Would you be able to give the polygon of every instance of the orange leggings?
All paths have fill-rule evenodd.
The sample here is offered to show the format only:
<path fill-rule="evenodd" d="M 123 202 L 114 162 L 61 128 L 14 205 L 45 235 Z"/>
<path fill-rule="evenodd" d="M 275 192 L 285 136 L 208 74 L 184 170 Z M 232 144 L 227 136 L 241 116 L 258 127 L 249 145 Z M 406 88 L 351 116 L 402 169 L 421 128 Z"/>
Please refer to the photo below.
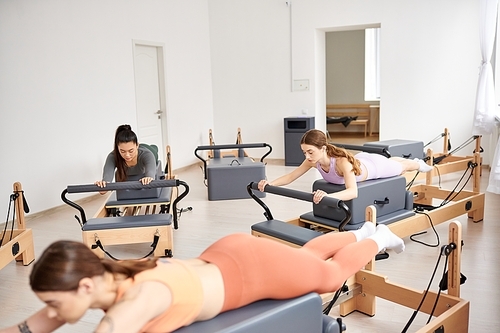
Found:
<path fill-rule="evenodd" d="M 255 301 L 268 298 L 277 299 L 293 298 L 311 292 L 323 293 L 335 291 L 341 287 L 345 280 L 365 266 L 378 253 L 378 247 L 374 240 L 368 239 L 357 242 L 353 233 L 349 232 L 335 233 L 331 232 L 315 238 L 300 248 L 294 248 L 269 239 L 255 237 L 248 234 L 234 234 L 224 237 L 210 246 L 201 254 L 200 259 L 217 265 L 222 274 L 225 287 L 225 301 L 222 311 L 226 311 L 244 306 Z M 333 260 L 324 261 L 329 258 Z"/>

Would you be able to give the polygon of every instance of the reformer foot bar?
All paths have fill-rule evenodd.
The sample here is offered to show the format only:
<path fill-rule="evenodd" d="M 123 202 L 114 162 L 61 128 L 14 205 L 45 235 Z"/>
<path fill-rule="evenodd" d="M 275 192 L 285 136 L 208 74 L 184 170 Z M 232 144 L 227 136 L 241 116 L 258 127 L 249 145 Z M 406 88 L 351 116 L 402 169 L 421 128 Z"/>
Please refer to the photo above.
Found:
<path fill-rule="evenodd" d="M 457 333 L 468 332 L 469 302 L 464 300 L 460 299 L 460 261 L 462 240 L 461 235 L 461 224 L 457 222 L 451 222 L 449 228 L 449 243 L 456 245 L 448 259 L 449 270 L 448 279 L 448 294 L 444 295 L 440 293 L 440 298 L 434 311 L 432 306 L 438 294 L 430 291 L 419 311 L 429 314 L 433 312 L 436 318 L 417 331 L 417 333 Z M 346 290 L 341 293 L 335 305 L 340 305 L 340 316 L 345 316 L 355 311 L 361 312 L 370 316 L 375 316 L 375 300 L 377 296 L 390 301 L 416 310 L 425 293 L 397 284 L 389 282 L 387 277 L 373 272 L 376 262 L 372 260 L 365 268 L 348 280 Z M 274 219 L 268 207 L 259 200 L 255 200 L 264 208 L 267 221 L 258 223 L 251 226 L 253 236 L 264 237 L 295 247 L 301 246 L 311 239 L 322 234 L 322 231 L 334 232 L 330 229 L 315 228 L 315 230 L 305 228 L 297 224 L 297 220 L 282 222 Z M 312 194 L 303 192 L 300 195 L 297 191 L 266 185 L 265 192 L 281 195 L 288 197 L 301 198 Z M 366 208 L 366 221 L 377 222 L 376 206 L 372 205 Z M 248 189 L 250 194 L 252 189 L 257 191 L 257 184 L 249 184 Z M 330 298 L 332 294 L 322 295 L 324 302 Z M 401 229 L 397 227 L 396 231 L 403 233 L 407 229 Z M 388 226 L 392 229 L 393 223 Z"/>
<path fill-rule="evenodd" d="M 70 185 L 62 192 L 61 197 L 64 202 L 80 212 L 80 217 L 75 216 L 81 226 L 83 239 L 83 243 L 93 250 L 98 257 L 104 257 L 103 246 L 122 244 L 153 242 L 154 256 L 166 256 L 171 257 L 173 252 L 173 240 L 172 219 L 175 230 L 178 226 L 177 205 L 189 192 L 189 186 L 182 180 L 174 179 L 172 180 L 155 180 L 146 186 L 137 181 L 109 183 L 103 188 L 93 185 Z M 81 206 L 66 198 L 66 194 L 122 190 L 136 190 L 171 187 L 175 197 L 170 207 L 170 211 L 158 214 L 152 209 L 144 215 L 119 216 L 115 217 L 109 216 L 104 206 L 100 208 L 93 218 L 87 220 L 85 212 Z M 181 194 L 177 196 L 177 189 L 181 185 L 184 189 Z"/>
<path fill-rule="evenodd" d="M 253 190 L 258 190 L 258 183 L 253 182 L 247 185 L 248 194 L 265 210 L 264 215 L 268 221 L 258 223 L 251 226 L 253 236 L 271 238 L 295 247 L 300 247 L 308 241 L 322 234 L 323 233 L 312 228 L 303 228 L 297 224 L 295 224 L 291 221 L 285 222 L 279 220 L 275 220 L 270 210 L 253 192 Z M 313 194 L 282 187 L 266 185 L 265 192 L 279 195 L 304 201 L 313 202 Z M 341 200 L 330 197 L 324 197 L 322 201 L 325 206 L 342 210 L 344 214 L 344 219 L 340 222 L 339 230 L 343 230 L 345 226 L 350 222 L 352 216 L 349 207 Z"/>
<path fill-rule="evenodd" d="M 0 231 L 0 237 L 3 241 L 0 247 L 0 269 L 3 268 L 13 260 L 22 261 L 23 265 L 28 265 L 35 260 L 32 229 L 26 228 L 24 212 L 25 204 L 21 183 L 15 182 L 13 185 L 14 210 L 17 212 L 16 219 L 12 221 L 13 224 L 11 230 Z M 15 223 L 16 228 L 13 227 Z"/>

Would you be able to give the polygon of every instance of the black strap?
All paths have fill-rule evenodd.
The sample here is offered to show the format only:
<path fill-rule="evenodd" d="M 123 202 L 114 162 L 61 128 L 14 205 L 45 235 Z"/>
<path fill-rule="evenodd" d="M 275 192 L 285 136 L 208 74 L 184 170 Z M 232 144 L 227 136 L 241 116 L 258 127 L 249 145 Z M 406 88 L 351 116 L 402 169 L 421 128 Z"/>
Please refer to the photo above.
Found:
<path fill-rule="evenodd" d="M 104 253 L 114 260 L 119 261 L 124 259 L 119 259 L 110 254 L 107 250 L 104 249 L 104 247 L 101 242 L 97 235 L 95 236 L 95 245 L 92 245 L 92 249 L 100 248 Z M 137 259 L 143 259 L 148 257 L 152 255 L 156 249 L 160 236 L 158 232 L 156 232 L 154 236 L 153 242 L 151 245 L 152 249 L 149 253 L 142 257 Z"/>
<path fill-rule="evenodd" d="M 3 244 L 8 226 L 10 213 L 12 207 L 13 214 L 10 237 L 8 241 L 11 241 L 13 237 L 14 226 L 16 217 L 16 209 L 15 200 L 17 200 L 19 196 L 19 194 L 17 191 L 13 191 L 15 192 L 9 196 L 9 202 L 6 220 L 5 223 L 4 230 L 2 234 L 2 236 L 0 240 L 0 248 Z M 11 204 L 14 203 L 14 205 Z"/>

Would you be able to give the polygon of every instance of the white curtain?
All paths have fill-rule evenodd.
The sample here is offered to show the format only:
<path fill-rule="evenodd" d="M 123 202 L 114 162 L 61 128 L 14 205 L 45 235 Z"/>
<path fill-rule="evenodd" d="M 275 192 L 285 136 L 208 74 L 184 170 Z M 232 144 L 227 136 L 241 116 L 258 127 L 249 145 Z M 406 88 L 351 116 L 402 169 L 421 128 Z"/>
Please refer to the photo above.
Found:
<path fill-rule="evenodd" d="M 480 0 L 480 43 L 482 60 L 478 82 L 473 127 L 473 134 L 483 135 L 492 133 L 495 125 L 495 110 L 496 106 L 494 80 L 492 67 L 490 61 L 492 54 L 495 40 L 498 8 L 498 0 Z M 496 193 L 500 193 L 500 163 L 499 159 L 500 155 L 500 144 L 497 142 L 495 155 L 493 159 L 487 191 Z"/>
<path fill-rule="evenodd" d="M 480 0 L 480 44 L 482 57 L 482 61 L 478 83 L 475 108 L 473 128 L 473 134 L 483 135 L 491 133 L 495 125 L 494 121 L 495 107 L 495 94 L 494 87 L 493 72 L 490 60 L 493 51 L 496 28 L 498 0 Z"/>

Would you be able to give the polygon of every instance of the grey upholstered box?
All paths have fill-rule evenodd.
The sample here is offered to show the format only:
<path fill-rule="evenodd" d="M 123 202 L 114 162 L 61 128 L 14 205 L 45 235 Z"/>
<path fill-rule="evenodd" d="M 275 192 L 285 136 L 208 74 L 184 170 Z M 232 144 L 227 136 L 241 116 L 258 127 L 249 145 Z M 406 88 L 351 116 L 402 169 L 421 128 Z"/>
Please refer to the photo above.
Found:
<path fill-rule="evenodd" d="M 350 224 L 357 224 L 365 221 L 365 211 L 367 206 L 371 205 L 375 205 L 377 212 L 377 217 L 389 214 L 405 208 L 407 204 L 406 182 L 405 178 L 401 176 L 372 180 L 357 183 L 359 196 L 356 199 L 344 201 L 351 211 L 352 217 Z M 313 205 L 313 212 L 315 216 L 321 217 L 332 220 L 341 221 L 345 218 L 345 214 L 341 209 L 337 209 L 324 205 L 320 203 Z M 345 189 L 344 185 L 331 184 L 322 179 L 313 182 L 313 191 L 320 189 L 328 193 L 333 193 Z M 375 201 L 381 202 L 385 201 L 388 203 L 382 204 L 376 204 Z"/>
<path fill-rule="evenodd" d="M 252 182 L 258 182 L 266 177 L 265 172 L 265 166 L 263 162 L 254 161 L 248 157 L 225 157 L 210 160 L 207 166 L 208 200 L 212 201 L 216 200 L 239 199 L 244 199 L 251 198 L 247 191 L 247 185 Z M 258 191 L 252 192 L 258 197 L 264 197 L 266 193 Z"/>
<path fill-rule="evenodd" d="M 364 143 L 364 146 L 372 146 L 384 148 L 388 150 L 392 157 L 400 157 L 412 159 L 417 158 L 423 159 L 424 153 L 423 142 L 419 141 L 395 139 L 391 140 L 377 141 Z"/>

